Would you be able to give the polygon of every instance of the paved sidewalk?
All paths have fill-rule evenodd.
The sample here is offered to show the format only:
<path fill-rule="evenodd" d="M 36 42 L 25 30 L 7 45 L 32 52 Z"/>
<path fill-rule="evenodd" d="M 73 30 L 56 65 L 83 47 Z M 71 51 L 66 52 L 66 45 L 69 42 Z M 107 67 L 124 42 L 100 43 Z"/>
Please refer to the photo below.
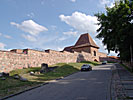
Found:
<path fill-rule="evenodd" d="M 112 75 L 111 88 L 110 86 L 111 90 L 111 94 L 112 100 L 133 100 L 133 74 L 128 71 L 123 67 L 119 64 L 113 64 L 115 65 L 113 69 L 112 70 Z"/>

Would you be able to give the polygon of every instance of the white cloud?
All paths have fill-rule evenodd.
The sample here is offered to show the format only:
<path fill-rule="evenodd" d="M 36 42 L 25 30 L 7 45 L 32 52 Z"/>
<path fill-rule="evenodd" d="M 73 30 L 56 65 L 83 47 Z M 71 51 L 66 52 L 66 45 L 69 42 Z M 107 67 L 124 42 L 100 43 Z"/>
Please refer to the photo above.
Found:
<path fill-rule="evenodd" d="M 29 17 L 32 18 L 36 15 L 32 12 L 26 15 Z"/>
<path fill-rule="evenodd" d="M 110 0 L 100 0 L 101 5 L 105 5 L 110 3 Z"/>
<path fill-rule="evenodd" d="M 63 32 L 63 34 L 68 35 L 72 35 L 76 36 L 78 32 L 77 31 L 73 32 L 74 31 L 70 31 L 66 32 Z"/>
<path fill-rule="evenodd" d="M 57 40 L 62 41 L 66 40 L 66 37 L 62 37 Z"/>
<path fill-rule="evenodd" d="M 58 47 L 57 50 L 59 51 L 61 51 L 65 48 L 62 48 Z"/>
<path fill-rule="evenodd" d="M 112 8 L 113 7 L 115 6 L 115 3 L 111 2 L 108 7 Z"/>
<path fill-rule="evenodd" d="M 6 51 L 10 51 L 15 48 L 11 48 L 13 49 L 5 49 Z"/>
<path fill-rule="evenodd" d="M 38 41 L 37 40 L 34 36 L 22 34 L 22 38 L 23 37 L 28 40 L 32 42 Z"/>
<path fill-rule="evenodd" d="M 60 47 L 56 45 L 58 45 L 56 40 L 60 37 L 56 36 L 58 35 L 48 36 L 47 37 L 43 35 L 43 36 L 32 37 L 35 38 L 36 41 L 35 42 L 33 38 L 33 41 L 29 42 L 25 42 L 21 43 L 21 47 L 23 48 L 27 47 L 25 48 L 39 48 L 37 47 L 44 49 L 51 49 L 55 50 L 55 48 Z M 51 45 L 51 43 L 52 43 L 52 44 Z M 54 44 L 54 45 L 53 46 L 53 44 Z"/>
<path fill-rule="evenodd" d="M 53 25 L 51 25 L 52 30 L 56 30 L 57 26 Z"/>
<path fill-rule="evenodd" d="M 32 35 L 37 35 L 41 32 L 43 31 L 47 31 L 48 29 L 45 27 L 38 24 L 32 20 L 27 20 L 25 21 L 24 21 L 20 24 L 14 23 L 16 22 L 11 22 L 10 24 L 15 26 L 23 31 L 31 34 Z"/>
<path fill-rule="evenodd" d="M 76 2 L 76 0 L 69 0 L 72 2 Z"/>
<path fill-rule="evenodd" d="M 0 37 L 2 34 L 3 33 L 0 33 Z"/>
<path fill-rule="evenodd" d="M 8 39 L 12 39 L 12 37 L 11 36 L 0 33 L 0 36 L 4 37 Z"/>
<path fill-rule="evenodd" d="M 115 53 L 114 51 L 110 51 L 109 55 L 108 53 L 108 50 L 105 49 L 107 48 L 104 44 L 103 46 L 102 40 L 96 39 L 95 40 L 93 39 L 96 44 L 100 47 L 99 51 L 104 53 L 108 54 L 108 56 L 116 56 L 120 53 Z"/>
<path fill-rule="evenodd" d="M 102 40 L 96 39 L 95 36 L 97 34 L 96 31 L 99 27 L 99 26 L 95 24 L 98 23 L 97 18 L 95 16 L 87 15 L 83 13 L 79 12 L 75 12 L 70 16 L 60 15 L 59 17 L 61 20 L 62 21 L 69 25 L 77 30 L 81 32 L 88 32 L 96 43 L 100 48 L 100 50 L 98 51 L 102 52 L 107 53 L 107 50 L 105 50 L 106 46 L 103 45 Z M 70 30 L 70 32 L 63 32 L 63 34 L 71 35 L 73 34 L 73 30 Z M 103 1 L 103 4 L 108 3 L 108 1 L 106 2 L 107 1 Z M 110 54 L 114 55 L 116 54 L 111 52 Z"/>
<path fill-rule="evenodd" d="M 109 57 L 110 56 L 116 56 L 120 53 L 115 53 L 115 51 L 110 51 Z"/>
<path fill-rule="evenodd" d="M 107 50 L 105 50 L 106 48 L 107 47 L 103 45 L 102 40 L 100 40 L 96 38 L 92 40 L 94 40 L 94 41 L 97 45 L 98 46 L 100 47 L 99 51 L 102 52 L 107 53 Z"/>
<path fill-rule="evenodd" d="M 87 15 L 83 13 L 79 12 L 73 12 L 71 16 L 67 16 L 63 15 L 63 14 L 58 17 L 62 20 L 60 21 L 63 21 L 67 24 L 79 31 L 81 32 L 96 33 L 96 31 L 99 27 L 100 26 L 96 25 L 98 22 L 96 17 L 95 16 Z"/>
<path fill-rule="evenodd" d="M 5 49 L 6 44 L 0 42 L 0 49 Z"/>
<path fill-rule="evenodd" d="M 8 39 L 12 39 L 12 37 L 8 35 L 4 35 L 4 37 Z"/>
<path fill-rule="evenodd" d="M 106 5 L 111 8 L 114 7 L 114 0 L 99 0 L 101 6 L 104 7 L 106 6 L 104 5 Z"/>

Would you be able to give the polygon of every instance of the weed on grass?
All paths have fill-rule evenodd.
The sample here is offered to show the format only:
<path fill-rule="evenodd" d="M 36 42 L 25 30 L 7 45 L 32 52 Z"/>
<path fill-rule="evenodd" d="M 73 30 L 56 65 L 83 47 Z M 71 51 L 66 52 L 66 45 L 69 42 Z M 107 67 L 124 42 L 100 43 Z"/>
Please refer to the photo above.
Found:
<path fill-rule="evenodd" d="M 33 71 L 33 72 L 40 71 L 40 67 L 33 67 L 31 68 L 19 69 L 14 70 L 9 73 L 10 75 L 11 76 L 12 76 L 16 74 L 25 74 L 30 72 Z"/>

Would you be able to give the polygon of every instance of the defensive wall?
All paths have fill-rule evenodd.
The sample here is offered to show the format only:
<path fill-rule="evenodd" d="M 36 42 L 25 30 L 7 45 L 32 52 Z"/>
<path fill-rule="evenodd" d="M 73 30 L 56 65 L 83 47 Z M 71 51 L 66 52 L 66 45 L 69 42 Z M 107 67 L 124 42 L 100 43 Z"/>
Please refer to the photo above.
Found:
<path fill-rule="evenodd" d="M 89 61 L 94 61 L 96 58 L 99 62 L 99 58 L 98 54 L 97 56 L 92 56 L 92 54 L 84 52 L 74 52 L 72 53 L 64 51 L 62 52 L 51 50 L 40 51 L 29 49 L 20 50 L 22 49 L 15 49 L 17 50 L 5 51 L 0 51 L 0 72 L 9 72 L 15 69 L 19 69 L 31 67 L 40 67 L 42 63 L 48 63 L 46 64 L 50 65 L 58 63 L 67 63 L 72 62 Z"/>

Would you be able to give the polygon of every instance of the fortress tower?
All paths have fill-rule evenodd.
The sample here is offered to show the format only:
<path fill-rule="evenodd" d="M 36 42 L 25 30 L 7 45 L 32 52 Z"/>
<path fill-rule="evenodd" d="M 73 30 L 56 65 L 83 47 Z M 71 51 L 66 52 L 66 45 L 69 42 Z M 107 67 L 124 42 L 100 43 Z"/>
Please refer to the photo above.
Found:
<path fill-rule="evenodd" d="M 97 56 L 99 47 L 98 47 L 91 37 L 87 32 L 86 34 L 82 34 L 79 38 L 75 45 L 73 46 L 65 47 L 63 51 L 74 52 L 74 51 L 79 52 L 83 52 L 81 51 L 89 53 L 93 56 Z"/>

